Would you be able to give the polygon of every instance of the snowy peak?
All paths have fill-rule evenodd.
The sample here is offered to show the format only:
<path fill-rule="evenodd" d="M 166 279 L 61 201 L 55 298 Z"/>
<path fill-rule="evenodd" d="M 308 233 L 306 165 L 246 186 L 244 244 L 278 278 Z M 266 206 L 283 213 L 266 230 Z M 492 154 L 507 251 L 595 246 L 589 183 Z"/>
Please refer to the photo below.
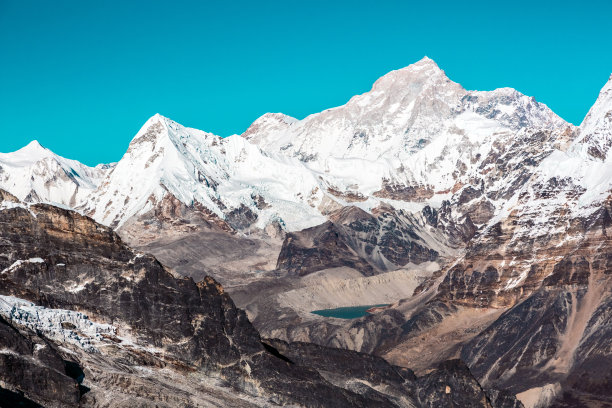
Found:
<path fill-rule="evenodd" d="M 128 166 L 133 170 L 139 168 L 146 180 L 156 184 L 159 178 L 166 179 L 172 175 L 176 176 L 177 172 L 190 173 L 195 165 L 199 160 L 197 156 L 201 154 L 205 155 L 210 153 L 210 147 L 221 143 L 222 139 L 218 136 L 195 129 L 187 128 L 172 120 L 157 113 L 146 122 L 132 140 L 126 153 L 117 166 L 118 172 Z"/>
<path fill-rule="evenodd" d="M 459 85 L 450 80 L 433 60 L 426 58 L 405 68 L 390 72 L 376 81 L 370 91 L 353 97 L 344 105 L 311 115 L 300 121 L 290 120 L 280 115 L 261 117 L 250 127 L 245 136 L 267 152 L 276 152 L 308 163 L 317 162 L 321 165 L 330 157 L 346 159 L 379 160 L 385 155 L 409 151 L 428 141 L 439 132 L 438 126 L 456 111 L 466 91 Z"/>
<path fill-rule="evenodd" d="M 101 186 L 89 199 L 84 211 L 100 222 L 118 228 L 133 217 L 150 216 L 169 200 L 176 200 L 190 209 L 204 208 L 217 217 L 244 230 L 256 221 L 261 228 L 275 221 L 296 229 L 302 229 L 305 223 L 322 221 L 322 216 L 314 209 L 321 198 L 316 177 L 308 171 L 296 160 L 285 162 L 269 157 L 243 137 L 236 135 L 224 139 L 212 134 L 185 127 L 160 115 L 150 118 L 133 139 L 127 152 Z M 271 114 L 261 121 L 273 119 Z M 291 120 L 287 118 L 277 117 L 276 121 L 280 120 Z"/>
<path fill-rule="evenodd" d="M 392 71 L 379 78 L 373 85 L 372 91 L 382 91 L 397 87 L 413 87 L 424 84 L 428 79 L 432 82 L 437 81 L 450 81 L 446 75 L 432 59 L 425 57 L 419 61 L 404 68 Z"/>
<path fill-rule="evenodd" d="M 170 143 L 174 144 L 177 149 L 181 149 L 180 145 L 184 145 L 186 140 L 195 140 L 196 143 L 201 142 L 205 144 L 209 144 L 214 140 L 221 141 L 221 137 L 195 129 L 186 127 L 168 118 L 157 113 L 147 120 L 134 137 L 130 143 L 130 148 L 135 148 L 142 144 L 147 144 L 155 146 Z"/>
<path fill-rule="evenodd" d="M 508 87 L 487 92 L 467 91 L 461 85 L 450 80 L 432 59 L 425 58 L 416 63 L 389 73 L 377 80 L 370 91 L 353 97 L 347 104 L 312 115 L 298 121 L 279 120 L 282 116 L 266 116 L 259 119 L 249 129 L 247 138 L 266 152 L 300 160 L 309 168 L 317 172 L 336 190 L 357 189 L 364 197 L 394 185 L 408 185 L 427 186 L 440 191 L 447 191 L 455 185 L 459 172 L 465 174 L 477 172 L 482 160 L 498 146 L 515 141 L 519 132 L 536 132 L 540 130 L 563 132 L 569 125 L 543 104 Z M 369 176 L 350 176 L 352 167 Z"/>
<path fill-rule="evenodd" d="M 596 123 L 597 123 L 611 111 L 612 111 L 612 73 L 608 80 L 601 90 L 594 104 L 589 111 L 580 126 L 583 132 L 587 129 L 594 127 Z"/>
<path fill-rule="evenodd" d="M 544 104 L 536 101 L 535 98 L 527 96 L 512 88 L 499 88 L 492 91 L 470 91 L 468 95 L 462 100 L 463 109 L 472 111 L 488 119 L 492 119 L 511 129 L 517 130 L 531 128 L 548 129 L 552 130 L 566 127 L 570 125 L 557 115 Z"/>
<path fill-rule="evenodd" d="M 580 126 L 580 135 L 579 139 L 573 148 L 591 158 L 602 161 L 609 157 L 608 153 L 612 145 L 612 74 L 608 81 L 601 90 L 595 103 L 591 108 Z"/>
<path fill-rule="evenodd" d="M 20 200 L 28 202 L 47 202 L 69 206 L 79 205 L 98 185 L 101 179 L 112 168 L 109 166 L 89 167 L 77 161 L 66 159 L 41 146 L 39 142 L 35 140 L 24 147 L 12 153 L 0 153 L 0 187 L 17 196 Z"/>
<path fill-rule="evenodd" d="M 193 196 L 189 193 L 192 188 L 193 179 L 204 177 L 196 169 L 198 160 L 193 154 L 207 150 L 206 146 L 217 137 L 198 130 L 187 128 L 159 114 L 156 114 L 147 120 L 132 140 L 127 151 L 85 206 L 84 210 L 95 216 L 96 220 L 109 225 L 117 225 L 134 215 L 151 209 L 153 205 L 161 200 L 167 191 L 171 191 L 181 202 L 188 204 L 193 202 Z"/>
<path fill-rule="evenodd" d="M 31 160 L 32 161 L 36 161 L 46 157 L 51 157 L 55 156 L 52 152 L 41 145 L 37 140 L 33 140 L 28 144 L 14 153 L 15 156 L 22 156 Z"/>
<path fill-rule="evenodd" d="M 424 65 L 433 65 L 437 67 L 437 65 L 434 60 L 428 57 L 429 56 L 424 56 L 423 58 L 413 65 L 419 65 L 417 64 Z"/>
<path fill-rule="evenodd" d="M 17 151 L 30 152 L 40 152 L 44 151 L 45 152 L 49 152 L 49 150 L 43 147 L 38 141 L 39 140 L 32 140 L 32 141 L 22 148 Z"/>
<path fill-rule="evenodd" d="M 157 113 L 147 120 L 131 141 L 128 152 L 142 144 L 151 144 L 156 145 L 160 139 L 162 139 L 168 136 L 168 125 L 171 120 Z"/>
<path fill-rule="evenodd" d="M 364 111 L 370 111 L 374 108 L 382 115 L 381 119 L 395 120 L 395 117 L 383 117 L 389 113 L 394 116 L 406 114 L 412 110 L 413 106 L 417 108 L 432 101 L 437 101 L 440 107 L 448 105 L 449 107 L 457 104 L 458 98 L 466 92 L 460 85 L 450 80 L 434 61 L 426 57 L 421 60 L 404 68 L 392 71 L 378 79 L 374 84 L 370 92 L 353 97 L 346 106 L 356 105 Z"/>
<path fill-rule="evenodd" d="M 52 152 L 41 145 L 37 140 L 33 140 L 28 144 L 15 152 L 9 153 L 0 153 L 0 160 L 17 166 L 23 166 L 30 165 L 46 158 L 54 158 L 58 157 Z"/>
<path fill-rule="evenodd" d="M 281 131 L 294 123 L 298 122 L 297 119 L 282 113 L 266 113 L 259 118 L 249 126 L 249 128 L 241 135 L 249 141 L 254 135 L 276 131 Z"/>

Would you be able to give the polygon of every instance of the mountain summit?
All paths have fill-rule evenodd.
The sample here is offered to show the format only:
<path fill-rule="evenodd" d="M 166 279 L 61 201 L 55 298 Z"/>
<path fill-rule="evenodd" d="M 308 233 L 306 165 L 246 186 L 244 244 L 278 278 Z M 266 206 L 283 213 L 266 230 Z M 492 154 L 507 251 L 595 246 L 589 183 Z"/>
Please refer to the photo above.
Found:
<path fill-rule="evenodd" d="M 221 220 L 230 220 L 239 213 L 239 229 L 277 224 L 292 232 L 321 223 L 327 211 L 355 202 L 368 212 L 385 202 L 411 211 L 427 204 L 438 208 L 456 186 L 469 184 L 482 173 L 487 165 L 486 158 L 512 145 L 519 152 L 526 134 L 541 131 L 551 132 L 550 142 L 541 147 L 549 153 L 561 135 L 573 129 L 544 105 L 512 89 L 506 88 L 486 92 L 468 91 L 448 78 L 433 60 L 426 57 L 412 65 L 389 73 L 377 80 L 370 91 L 353 97 L 345 105 L 320 112 L 299 120 L 280 113 L 267 114 L 256 120 L 242 135 L 223 139 L 212 134 L 188 128 L 158 114 L 150 118 L 134 137 L 126 153 L 113 171 L 102 173 L 62 161 L 66 177 L 76 178 L 80 193 L 64 192 L 62 196 L 49 197 L 42 187 L 34 189 L 40 200 L 49 200 L 78 207 L 103 224 L 119 227 L 131 218 L 153 211 L 169 196 L 186 206 L 201 205 Z M 1 185 L 12 191 L 18 187 L 7 179 Z M 15 193 L 24 200 L 32 187 Z M 91 175 L 82 182 L 77 176 Z M 104 182 L 94 174 L 106 175 Z"/>
<path fill-rule="evenodd" d="M 608 156 L 609 149 L 612 145 L 612 74 L 608 81 L 602 89 L 595 103 L 588 113 L 580 126 L 580 136 L 578 144 L 590 157 L 600 160 L 605 160 Z"/>
<path fill-rule="evenodd" d="M 81 203 L 99 184 L 108 171 L 108 167 L 91 168 L 75 160 L 66 159 L 43 147 L 38 141 L 34 140 L 22 148 L 12 153 L 0 153 L 0 186 L 10 191 L 20 199 L 29 202 L 49 202 L 74 207 Z"/>
<path fill-rule="evenodd" d="M 118 227 L 134 216 L 141 216 L 155 209 L 168 197 L 189 207 L 201 206 L 220 219 L 232 220 L 233 214 L 246 212 L 249 223 L 239 222 L 242 227 L 247 227 L 256 221 L 261 228 L 276 220 L 297 229 L 303 228 L 309 222 L 323 220 L 308 204 L 296 199 L 296 195 L 307 196 L 317 184 L 315 177 L 298 162 L 284 162 L 267 156 L 256 146 L 236 135 L 224 139 L 209 133 L 185 127 L 160 115 L 155 115 L 147 121 L 133 139 L 126 153 L 98 190 L 90 196 L 83 209 L 100 222 Z M 277 203 L 271 209 L 270 203 Z"/>

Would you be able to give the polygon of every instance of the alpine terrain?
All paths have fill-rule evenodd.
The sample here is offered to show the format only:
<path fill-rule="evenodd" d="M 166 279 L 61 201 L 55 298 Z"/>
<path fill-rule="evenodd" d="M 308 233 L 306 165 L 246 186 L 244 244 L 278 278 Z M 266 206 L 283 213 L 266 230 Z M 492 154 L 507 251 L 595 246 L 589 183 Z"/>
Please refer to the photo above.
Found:
<path fill-rule="evenodd" d="M 241 134 L 223 137 L 186 127 L 156 113 L 141 128 L 118 163 L 91 167 L 58 156 L 34 141 L 17 152 L 0 154 L 0 343 L 0 398 L 8 406 L 168 406 L 443 407 L 612 407 L 612 76 L 580 126 L 569 124 L 543 104 L 511 88 L 470 92 L 451 79 L 428 57 L 382 77 L 366 93 L 352 97 L 346 104 L 299 120 L 280 113 L 266 113 Z M 326 317 L 320 310 L 359 307 L 369 310 L 357 318 Z"/>

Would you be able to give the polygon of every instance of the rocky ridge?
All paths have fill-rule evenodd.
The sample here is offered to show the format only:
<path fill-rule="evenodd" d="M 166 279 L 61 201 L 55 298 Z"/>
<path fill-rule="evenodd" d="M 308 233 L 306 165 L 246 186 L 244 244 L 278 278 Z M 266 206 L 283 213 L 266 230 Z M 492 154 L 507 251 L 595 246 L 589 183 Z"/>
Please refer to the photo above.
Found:
<path fill-rule="evenodd" d="M 338 350 L 330 361 L 327 348 L 300 345 L 288 356 L 269 342 L 263 342 L 243 311 L 237 309 L 222 287 L 210 277 L 196 283 L 190 278 L 176 277 L 151 256 L 133 251 L 111 230 L 78 213 L 45 204 L 27 205 L 1 190 L 2 206 L 0 210 L 0 296 L 1 365 L 12 369 L 1 370 L 3 395 L 21 403 L 49 406 L 121 406 L 128 402 L 142 406 L 253 406 L 270 405 L 319 407 L 328 406 L 429 406 L 434 394 L 428 393 L 427 401 L 418 395 L 419 382 L 409 371 L 390 366 L 384 360 L 353 352 Z M 462 373 L 441 367 L 439 375 L 451 384 L 462 384 L 452 395 L 440 394 L 439 398 L 473 401 L 474 406 L 491 407 L 486 393 L 466 370 Z M 353 361 L 355 369 L 347 376 L 340 367 L 345 361 Z M 317 362 L 324 360 L 338 366 L 321 368 Z M 341 378 L 325 379 L 336 372 Z M 308 353 L 302 354 L 299 347 L 307 347 Z M 376 367 L 366 362 L 374 360 Z"/>

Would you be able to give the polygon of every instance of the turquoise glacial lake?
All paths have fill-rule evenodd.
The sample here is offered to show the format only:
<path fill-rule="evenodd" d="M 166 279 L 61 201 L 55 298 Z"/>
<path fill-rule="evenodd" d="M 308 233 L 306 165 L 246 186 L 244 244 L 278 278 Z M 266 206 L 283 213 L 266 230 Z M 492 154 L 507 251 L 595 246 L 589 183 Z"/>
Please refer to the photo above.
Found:
<path fill-rule="evenodd" d="M 375 307 L 387 306 L 387 304 L 379 304 L 377 305 L 367 305 L 348 307 L 343 307 L 331 309 L 316 310 L 311 312 L 311 313 L 326 317 L 331 317 L 345 319 L 353 319 L 362 317 L 368 314 L 367 311 L 369 309 Z"/>

